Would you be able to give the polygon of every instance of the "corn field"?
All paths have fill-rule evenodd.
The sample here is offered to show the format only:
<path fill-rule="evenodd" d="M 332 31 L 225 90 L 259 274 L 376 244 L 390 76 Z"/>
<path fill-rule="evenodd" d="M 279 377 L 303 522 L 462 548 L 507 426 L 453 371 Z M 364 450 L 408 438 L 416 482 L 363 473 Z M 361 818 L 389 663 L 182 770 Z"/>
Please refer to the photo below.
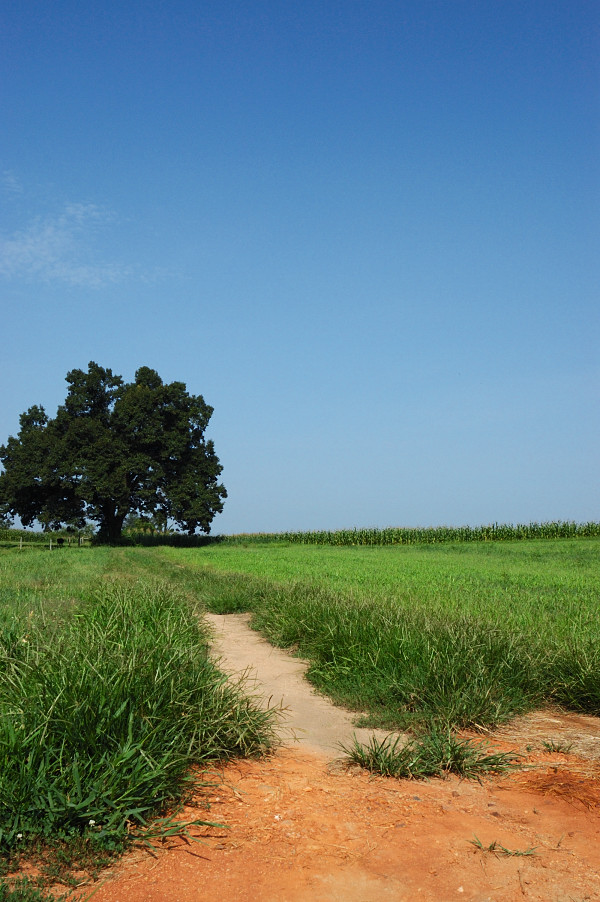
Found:
<path fill-rule="evenodd" d="M 196 547 L 220 543 L 231 544 L 271 544 L 275 543 L 340 546 L 379 546 L 410 545 L 541 539 L 552 539 L 600 536 L 600 522 L 577 523 L 573 521 L 554 521 L 541 523 L 517 524 L 493 524 L 472 527 L 468 526 L 362 528 L 328 531 L 292 531 L 277 533 L 262 533 L 212 536 L 177 533 L 169 535 L 139 535 L 124 538 L 124 543 L 146 546 L 172 545 L 178 547 Z M 45 544 L 50 539 L 54 542 L 60 537 L 65 538 L 66 533 L 36 532 L 11 528 L 0 529 L 0 544 L 18 544 L 21 539 L 28 544 Z"/>
<path fill-rule="evenodd" d="M 375 528 L 357 528 L 333 531 L 286 532 L 272 534 L 249 534 L 219 537 L 220 541 L 235 543 L 284 543 L 314 545 L 354 546 L 410 545 L 513 540 L 528 540 L 537 538 L 550 539 L 600 536 L 600 522 L 589 522 L 581 524 L 570 521 L 556 521 L 552 522 L 521 524 L 495 524 L 479 526 L 413 528 L 403 527 Z"/>

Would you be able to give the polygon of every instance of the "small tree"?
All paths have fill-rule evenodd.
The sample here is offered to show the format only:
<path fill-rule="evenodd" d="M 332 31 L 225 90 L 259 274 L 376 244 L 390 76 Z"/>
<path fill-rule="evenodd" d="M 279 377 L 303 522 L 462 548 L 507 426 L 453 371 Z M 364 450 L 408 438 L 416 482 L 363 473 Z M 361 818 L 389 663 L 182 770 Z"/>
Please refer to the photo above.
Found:
<path fill-rule="evenodd" d="M 183 382 L 163 383 L 157 372 L 145 366 L 136 371 L 134 383 L 124 383 L 122 378 L 90 361 L 87 373 L 76 368 L 67 374 L 68 394 L 54 419 L 49 419 L 42 407 L 34 406 L 20 416 L 20 432 L 16 438 L 12 437 L 0 449 L 4 471 L 0 476 L 0 514 L 18 514 L 26 527 L 36 520 L 49 529 L 56 529 L 67 523 L 83 526 L 88 519 L 99 524 L 99 535 L 110 542 L 120 539 L 125 517 L 131 512 L 166 524 L 169 519 L 192 535 L 198 530 L 208 533 L 215 514 L 222 511 L 226 490 L 218 481 L 222 469 L 211 441 L 205 439 L 205 431 L 213 411 L 200 395 L 189 395 Z"/>

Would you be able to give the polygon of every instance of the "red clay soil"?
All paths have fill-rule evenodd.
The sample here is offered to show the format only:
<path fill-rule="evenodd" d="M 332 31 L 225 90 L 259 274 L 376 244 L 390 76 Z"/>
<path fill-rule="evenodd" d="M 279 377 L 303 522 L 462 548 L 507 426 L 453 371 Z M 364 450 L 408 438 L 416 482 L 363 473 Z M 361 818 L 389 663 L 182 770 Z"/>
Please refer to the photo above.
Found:
<path fill-rule="evenodd" d="M 338 742 L 352 739 L 352 717 L 315 694 L 303 677 L 306 664 L 271 646 L 247 627 L 247 614 L 212 619 L 215 652 L 228 674 L 245 674 L 264 705 L 271 699 L 284 708 L 286 746 L 264 760 L 234 762 L 218 774 L 205 775 L 217 783 L 181 815 L 185 820 L 202 819 L 226 825 L 220 828 L 192 828 L 201 843 L 174 839 L 151 854 L 138 848 L 93 886 L 83 890 L 82 898 L 100 902 L 336 902 L 408 902 L 413 900 L 497 902 L 600 902 L 600 719 L 546 711 L 520 718 L 487 738 L 495 749 L 522 753 L 524 766 L 508 775 L 479 782 L 454 777 L 421 782 L 374 777 L 356 767 L 348 768 L 339 760 Z M 544 751 L 544 743 L 570 750 L 568 754 Z"/>
<path fill-rule="evenodd" d="M 219 785 L 183 815 L 189 820 L 200 818 L 227 825 L 227 829 L 195 829 L 203 844 L 175 840 L 154 855 L 139 851 L 125 859 L 91 896 L 94 902 L 339 902 L 407 902 L 411 900 L 493 902 L 589 902 L 600 899 L 600 718 L 542 712 L 518 719 L 488 739 L 499 750 L 519 751 L 531 767 L 480 783 L 452 778 L 421 782 L 372 777 L 359 768 L 346 768 L 339 760 L 336 742 L 349 740 L 353 731 L 352 717 L 313 692 L 303 675 L 306 664 L 271 645 L 247 627 L 247 614 L 208 618 L 214 631 L 214 651 L 229 674 L 245 673 L 263 704 L 280 702 L 285 709 L 288 745 L 266 760 L 234 762 L 217 775 Z M 544 753 L 544 742 L 571 749 L 569 754 Z M 290 734 L 299 744 L 290 746 Z"/>
<path fill-rule="evenodd" d="M 131 854 L 86 897 L 94 902 L 271 902 L 364 902 L 424 900 L 475 900 L 479 902 L 577 902 L 600 899 L 600 720 L 546 712 L 516 721 L 509 730 L 492 738 L 496 749 L 531 749 L 523 763 L 531 766 L 481 783 L 453 778 L 420 782 L 372 777 L 358 768 L 347 768 L 322 754 L 286 747 L 264 760 L 234 762 L 218 774 L 218 785 L 185 812 L 186 819 L 198 817 L 228 825 L 224 828 L 195 828 L 203 844 L 175 840 L 157 850 L 154 856 L 140 849 Z M 545 753 L 542 744 L 550 738 L 555 742 L 571 742 L 578 754 Z"/>

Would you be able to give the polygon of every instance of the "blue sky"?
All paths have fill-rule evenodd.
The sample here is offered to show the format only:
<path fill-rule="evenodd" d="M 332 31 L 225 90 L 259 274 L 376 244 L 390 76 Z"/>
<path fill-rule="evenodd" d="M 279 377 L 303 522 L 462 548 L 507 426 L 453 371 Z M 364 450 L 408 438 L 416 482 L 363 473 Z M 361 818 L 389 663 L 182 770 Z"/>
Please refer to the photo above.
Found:
<path fill-rule="evenodd" d="M 37 402 L 52 416 L 66 395 L 65 373 L 94 360 L 131 380 L 140 365 L 153 366 L 166 381 L 180 380 L 215 408 L 210 428 L 230 497 L 212 532 L 600 519 L 600 372 L 600 7 L 595 0 L 406 0 L 159 2 L 23 2 L 4 9 L 1 26 L 0 269 L 3 389 L 0 410 L 0 442 L 18 431 L 18 414 Z"/>

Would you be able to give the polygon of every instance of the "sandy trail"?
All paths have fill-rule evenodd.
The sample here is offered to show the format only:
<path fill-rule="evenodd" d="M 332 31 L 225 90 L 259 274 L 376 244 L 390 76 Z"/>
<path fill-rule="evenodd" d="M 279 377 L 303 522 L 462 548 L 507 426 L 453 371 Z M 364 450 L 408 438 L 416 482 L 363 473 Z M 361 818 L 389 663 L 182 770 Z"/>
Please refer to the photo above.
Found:
<path fill-rule="evenodd" d="M 280 707 L 280 733 L 284 744 L 300 745 L 307 750 L 333 757 L 342 756 L 341 745 L 350 745 L 355 734 L 359 742 L 366 743 L 373 734 L 381 738 L 388 734 L 382 731 L 354 727 L 354 715 L 336 706 L 325 697 L 316 693 L 304 677 L 309 663 L 275 647 L 247 625 L 251 615 L 244 613 L 224 615 L 206 614 L 205 618 L 210 625 L 214 636 L 211 646 L 221 670 L 234 676 L 245 676 L 245 688 L 259 699 L 263 707 Z"/>

